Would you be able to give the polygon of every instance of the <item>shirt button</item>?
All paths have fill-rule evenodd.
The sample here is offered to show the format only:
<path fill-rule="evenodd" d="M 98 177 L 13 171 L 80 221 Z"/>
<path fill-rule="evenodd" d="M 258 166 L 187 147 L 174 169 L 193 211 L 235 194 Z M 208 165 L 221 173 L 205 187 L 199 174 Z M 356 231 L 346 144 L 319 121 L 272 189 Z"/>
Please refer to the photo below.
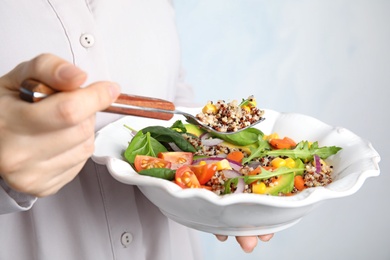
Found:
<path fill-rule="evenodd" d="M 81 45 L 86 48 L 89 48 L 93 46 L 95 42 L 95 39 L 93 35 L 89 34 L 83 34 L 82 36 L 81 34 L 80 41 Z"/>
<path fill-rule="evenodd" d="M 121 237 L 121 242 L 124 247 L 126 247 L 130 245 L 133 239 L 133 235 L 131 233 L 127 232 L 126 232 L 122 234 Z"/>

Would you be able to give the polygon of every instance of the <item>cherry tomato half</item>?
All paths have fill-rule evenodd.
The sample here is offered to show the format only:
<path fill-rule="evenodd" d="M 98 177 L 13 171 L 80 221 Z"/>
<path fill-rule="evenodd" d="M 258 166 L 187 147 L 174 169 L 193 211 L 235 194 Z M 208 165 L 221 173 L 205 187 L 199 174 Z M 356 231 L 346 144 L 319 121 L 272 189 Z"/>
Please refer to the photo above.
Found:
<path fill-rule="evenodd" d="M 203 185 L 205 184 L 213 177 L 217 170 L 217 165 L 213 163 L 211 164 L 197 165 L 193 165 L 189 166 L 190 168 L 195 174 L 200 184 Z"/>
<path fill-rule="evenodd" d="M 135 159 L 134 164 L 135 167 L 138 172 L 142 170 L 153 168 L 169 168 L 171 167 L 171 163 L 165 160 L 158 158 L 150 156 L 142 155 L 136 155 Z"/>
<path fill-rule="evenodd" d="M 184 165 L 188 165 L 192 164 L 193 158 L 193 153 L 189 152 L 162 152 L 158 154 L 158 157 L 164 160 L 171 162 L 171 169 L 177 169 L 182 166 Z"/>
<path fill-rule="evenodd" d="M 190 168 L 191 167 L 184 165 L 186 166 L 182 166 L 176 170 L 175 179 L 176 184 L 183 188 L 200 188 L 201 186 L 195 174 Z"/>

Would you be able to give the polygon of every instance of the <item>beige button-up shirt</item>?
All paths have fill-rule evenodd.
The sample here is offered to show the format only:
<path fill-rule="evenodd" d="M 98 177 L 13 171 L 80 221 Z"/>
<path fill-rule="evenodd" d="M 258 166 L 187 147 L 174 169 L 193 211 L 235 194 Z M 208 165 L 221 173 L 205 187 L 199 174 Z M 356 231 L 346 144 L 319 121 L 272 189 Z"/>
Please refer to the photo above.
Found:
<path fill-rule="evenodd" d="M 88 73 L 88 82 L 103 80 L 111 80 L 120 83 L 123 92 L 172 100 L 183 106 L 192 95 L 190 88 L 181 81 L 180 70 L 180 55 L 179 42 L 175 26 L 174 11 L 170 2 L 166 0 L 117 0 L 113 1 L 91 0 L 2 0 L 0 4 L 0 75 L 4 74 L 20 63 L 42 53 L 52 53 L 72 62 Z M 105 167 L 89 161 L 78 176 L 55 195 L 39 199 L 13 191 L 0 179 L 0 260 L 64 259 L 69 260 L 149 259 L 153 260 L 166 259 L 199 259 L 200 255 L 196 237 L 192 231 L 168 219 L 153 205 L 148 201 L 136 187 L 119 183 L 110 176 Z M 98 117 L 97 129 L 119 117 L 101 113 Z"/>

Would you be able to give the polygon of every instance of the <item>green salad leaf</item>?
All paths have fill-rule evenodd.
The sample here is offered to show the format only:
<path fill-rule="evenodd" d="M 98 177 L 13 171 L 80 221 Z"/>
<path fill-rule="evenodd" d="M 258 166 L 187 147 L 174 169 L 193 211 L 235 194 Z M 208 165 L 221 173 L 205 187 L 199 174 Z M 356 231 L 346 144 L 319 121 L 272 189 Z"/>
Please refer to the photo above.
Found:
<path fill-rule="evenodd" d="M 341 147 L 333 146 L 329 146 L 319 147 L 317 141 L 311 144 L 307 141 L 300 141 L 294 149 L 280 149 L 272 150 L 269 145 L 267 141 L 263 140 L 259 140 L 259 144 L 257 148 L 251 148 L 251 153 L 248 157 L 243 159 L 243 163 L 247 163 L 251 161 L 255 158 L 263 157 L 268 155 L 269 156 L 273 156 L 277 157 L 279 156 L 283 157 L 284 156 L 289 157 L 293 159 L 300 159 L 304 161 L 308 161 L 313 160 L 313 155 L 318 155 L 321 159 L 325 159 L 332 155 L 336 154 L 339 150 L 343 149 Z"/>
<path fill-rule="evenodd" d="M 294 149 L 282 149 L 269 151 L 265 151 L 265 155 L 276 156 L 287 156 L 293 159 L 297 159 L 298 158 L 304 161 L 308 161 L 312 160 L 314 155 L 318 155 L 321 159 L 325 159 L 332 155 L 336 154 L 342 148 L 334 146 L 329 146 L 319 147 L 317 141 L 310 145 L 308 141 L 300 141 Z"/>
<path fill-rule="evenodd" d="M 264 140 L 263 140 L 262 136 L 260 137 L 259 138 L 257 144 L 258 144 L 256 148 L 250 148 L 251 152 L 251 154 L 247 157 L 242 160 L 242 163 L 245 164 L 251 161 L 255 158 L 257 158 L 263 156 L 265 151 L 270 150 L 270 145 L 268 141 Z"/>
<path fill-rule="evenodd" d="M 250 98 L 244 99 L 244 97 L 239 105 L 239 107 L 246 106 L 248 105 L 255 106 L 254 99 L 254 97 L 252 96 L 248 97 Z"/>
<path fill-rule="evenodd" d="M 225 135 L 223 134 L 212 133 L 213 136 L 228 142 L 232 144 L 243 146 L 249 145 L 258 142 L 258 140 L 263 138 L 264 134 L 262 131 L 256 128 L 249 128 L 234 134 Z"/>
<path fill-rule="evenodd" d="M 173 125 L 169 128 L 183 134 L 187 132 L 187 130 L 184 124 L 181 120 L 178 120 L 173 123 Z"/>
<path fill-rule="evenodd" d="M 174 143 L 183 151 L 188 152 L 196 152 L 196 150 L 193 145 L 186 140 L 180 133 L 170 128 L 159 126 L 148 126 L 150 127 L 143 128 L 140 132 L 146 133 L 150 133 L 150 135 L 158 141 L 160 142 L 167 143 L 173 142 Z"/>
<path fill-rule="evenodd" d="M 126 160 L 133 164 L 136 155 L 146 155 L 150 156 L 157 157 L 158 153 L 162 152 L 166 152 L 167 150 L 162 144 L 152 137 L 150 133 L 145 133 L 145 135 L 142 131 L 138 131 L 136 135 L 133 137 L 124 153 L 124 158 L 125 156 Z"/>
<path fill-rule="evenodd" d="M 149 168 L 151 169 L 147 169 L 139 171 L 138 173 L 142 175 L 154 177 L 169 180 L 173 180 L 175 176 L 176 170 L 174 170 L 166 168 Z"/>

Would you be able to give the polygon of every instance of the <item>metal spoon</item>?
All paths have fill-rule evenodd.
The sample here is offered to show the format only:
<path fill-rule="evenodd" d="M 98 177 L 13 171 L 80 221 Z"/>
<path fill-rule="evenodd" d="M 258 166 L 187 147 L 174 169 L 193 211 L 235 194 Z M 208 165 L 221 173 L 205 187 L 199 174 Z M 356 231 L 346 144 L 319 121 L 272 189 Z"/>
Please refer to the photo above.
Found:
<path fill-rule="evenodd" d="M 179 114 L 185 117 L 188 123 L 200 126 L 204 130 L 218 134 L 228 135 L 237 133 L 247 128 L 254 126 L 265 119 L 261 118 L 256 122 L 246 127 L 233 132 L 221 132 L 214 129 L 210 126 L 204 124 L 194 116 L 188 113 L 182 111 L 176 110 L 175 105 L 171 102 L 166 100 L 148 97 L 124 94 L 120 94 L 117 100 L 109 107 L 102 112 L 107 112 L 126 115 L 130 115 L 164 120 L 170 120 L 174 114 Z M 34 103 L 39 101 L 57 92 L 57 91 L 38 81 L 32 79 L 28 79 L 23 81 L 20 87 L 20 98 L 23 100 Z"/>

